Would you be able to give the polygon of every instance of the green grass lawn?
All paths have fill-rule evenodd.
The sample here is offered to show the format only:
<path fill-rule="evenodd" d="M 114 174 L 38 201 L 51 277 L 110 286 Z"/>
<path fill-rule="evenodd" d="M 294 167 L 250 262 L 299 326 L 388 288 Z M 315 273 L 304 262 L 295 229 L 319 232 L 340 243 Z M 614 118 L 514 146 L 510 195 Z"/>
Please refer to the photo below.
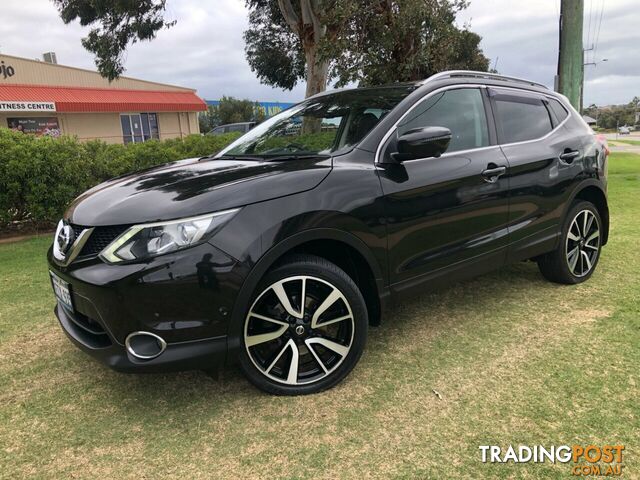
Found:
<path fill-rule="evenodd" d="M 610 164 L 611 234 L 597 271 L 589 282 L 578 286 L 560 286 L 543 281 L 534 263 L 522 263 L 436 293 L 429 293 L 389 311 L 382 326 L 371 331 L 367 351 L 351 375 L 335 389 L 313 396 L 293 398 L 269 397 L 250 386 L 236 370 L 228 370 L 220 381 L 200 372 L 154 375 L 123 375 L 104 368 L 71 345 L 61 331 L 52 312 L 53 302 L 44 255 L 50 239 L 41 238 L 0 246 L 0 478 L 8 478 L 366 478 L 570 478 L 570 464 L 482 464 L 479 445 L 625 444 L 624 478 L 639 478 L 640 394 L 640 155 L 612 154 Z"/>
<path fill-rule="evenodd" d="M 640 141 L 638 140 L 634 140 L 620 139 L 621 138 L 612 141 L 619 143 L 623 143 L 635 146 L 640 146 Z"/>

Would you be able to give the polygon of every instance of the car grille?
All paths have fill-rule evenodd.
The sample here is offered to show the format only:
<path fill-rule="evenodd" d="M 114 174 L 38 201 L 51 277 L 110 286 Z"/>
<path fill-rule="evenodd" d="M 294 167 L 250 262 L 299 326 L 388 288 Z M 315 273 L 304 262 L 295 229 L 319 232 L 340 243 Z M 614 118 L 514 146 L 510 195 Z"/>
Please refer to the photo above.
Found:
<path fill-rule="evenodd" d="M 73 312 L 61 305 L 58 305 L 64 312 L 66 318 L 69 322 L 63 325 L 75 338 L 91 348 L 105 348 L 111 346 L 113 343 L 103 326 L 97 321 L 77 311 Z"/>
<path fill-rule="evenodd" d="M 79 255 L 81 257 L 96 256 L 114 240 L 128 229 L 128 226 L 100 226 L 95 228 L 85 244 Z M 80 235 L 82 231 L 90 227 L 81 226 L 71 224 L 76 238 Z"/>

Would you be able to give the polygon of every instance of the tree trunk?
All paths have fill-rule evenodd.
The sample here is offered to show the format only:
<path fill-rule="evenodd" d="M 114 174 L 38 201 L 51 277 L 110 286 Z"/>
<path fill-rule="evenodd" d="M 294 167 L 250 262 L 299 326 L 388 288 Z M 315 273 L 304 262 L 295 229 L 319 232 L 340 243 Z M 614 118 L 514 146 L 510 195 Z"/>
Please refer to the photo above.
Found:
<path fill-rule="evenodd" d="M 305 98 L 306 98 L 326 90 L 329 62 L 325 61 L 318 61 L 318 46 L 315 44 L 311 45 L 304 45 L 305 50 L 306 68 L 306 87 Z M 303 121 L 302 130 L 303 134 L 319 133 L 321 130 L 322 119 L 318 119 L 305 117 Z"/>
<path fill-rule="evenodd" d="M 314 44 L 315 45 L 305 45 L 306 73 L 306 87 L 305 98 L 306 98 L 326 90 L 327 80 L 329 65 L 329 61 L 318 61 L 318 46 Z"/>
<path fill-rule="evenodd" d="M 326 26 L 322 24 L 319 14 L 319 0 L 299 0 L 299 11 L 290 0 L 277 0 L 280 10 L 285 20 L 294 33 L 298 34 L 302 43 L 306 64 L 306 86 L 305 99 L 326 90 L 329 62 L 319 58 L 319 46 L 327 31 Z M 321 119 L 308 118 L 303 119 L 302 133 L 318 133 L 321 129 Z"/>

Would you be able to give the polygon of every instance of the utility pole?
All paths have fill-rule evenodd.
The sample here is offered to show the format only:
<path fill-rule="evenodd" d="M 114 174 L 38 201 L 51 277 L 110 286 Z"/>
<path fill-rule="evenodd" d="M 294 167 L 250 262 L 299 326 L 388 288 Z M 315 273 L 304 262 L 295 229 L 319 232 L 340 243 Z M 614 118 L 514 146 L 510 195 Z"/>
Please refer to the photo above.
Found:
<path fill-rule="evenodd" d="M 561 7 L 559 23 L 559 50 L 557 76 L 557 91 L 565 95 L 573 106 L 580 112 L 582 108 L 582 86 L 584 71 L 584 59 L 582 38 L 583 32 L 584 0 L 561 0 Z"/>

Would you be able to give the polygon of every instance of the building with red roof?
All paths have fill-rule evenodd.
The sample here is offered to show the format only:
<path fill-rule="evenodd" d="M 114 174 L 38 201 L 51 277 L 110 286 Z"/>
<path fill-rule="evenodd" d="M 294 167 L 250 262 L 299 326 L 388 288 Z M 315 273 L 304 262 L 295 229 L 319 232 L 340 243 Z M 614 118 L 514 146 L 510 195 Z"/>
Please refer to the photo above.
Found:
<path fill-rule="evenodd" d="M 143 142 L 152 139 L 168 139 L 199 133 L 197 113 L 207 109 L 205 102 L 197 96 L 193 89 L 125 77 L 110 82 L 93 71 L 56 64 L 55 53 L 44 54 L 43 61 L 22 58 L 0 54 L 0 127 L 15 129 L 29 134 L 57 136 L 63 134 L 76 136 L 81 140 L 99 139 L 109 143 Z"/>

